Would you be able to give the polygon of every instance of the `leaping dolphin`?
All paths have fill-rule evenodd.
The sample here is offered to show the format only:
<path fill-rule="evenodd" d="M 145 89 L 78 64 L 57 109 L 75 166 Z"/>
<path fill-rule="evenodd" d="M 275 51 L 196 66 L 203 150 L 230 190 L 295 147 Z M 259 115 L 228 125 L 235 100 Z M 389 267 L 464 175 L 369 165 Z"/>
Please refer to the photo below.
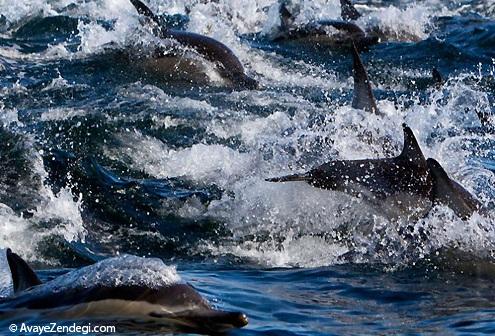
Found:
<path fill-rule="evenodd" d="M 305 173 L 266 179 L 270 182 L 304 181 L 317 188 L 340 191 L 356 197 L 360 197 L 378 206 L 392 204 L 394 208 L 400 209 L 402 213 L 427 213 L 433 205 L 438 203 L 450 207 L 456 215 L 464 219 L 468 218 L 475 212 L 481 209 L 481 203 L 470 193 L 458 183 L 450 178 L 440 164 L 432 158 L 426 160 L 416 139 L 411 129 L 403 124 L 404 140 L 403 149 L 399 156 L 392 158 L 354 160 L 339 160 L 328 162 Z"/>
<path fill-rule="evenodd" d="M 254 89 L 258 87 L 258 82 L 246 74 L 243 66 L 239 60 L 231 50 L 224 44 L 212 38 L 202 35 L 178 30 L 168 29 L 162 25 L 157 15 L 152 12 L 144 3 L 139 0 L 129 0 L 136 9 L 138 13 L 144 16 L 148 19 L 148 23 L 151 27 L 154 34 L 160 38 L 165 39 L 172 39 L 184 46 L 192 49 L 209 61 L 213 62 L 216 66 L 221 76 L 226 79 L 232 82 L 235 87 L 241 88 Z"/>
<path fill-rule="evenodd" d="M 0 300 L 0 316 L 18 318 L 21 314 L 34 315 L 53 319 L 114 321 L 118 327 L 120 321 L 129 327 L 129 323 L 136 323 L 137 327 L 151 327 L 155 330 L 166 328 L 175 331 L 209 334 L 221 333 L 234 328 L 241 328 L 248 323 L 246 316 L 239 312 L 230 312 L 213 309 L 203 297 L 190 285 L 178 282 L 174 279 L 164 282 L 162 273 L 147 282 L 140 282 L 128 274 L 129 280 L 122 276 L 117 279 L 102 279 L 102 274 L 108 277 L 118 277 L 120 269 L 127 272 L 135 270 L 138 278 L 142 273 L 150 275 L 150 271 L 143 266 L 144 261 L 153 261 L 165 267 L 162 263 L 154 259 L 146 259 L 131 256 L 107 259 L 96 264 L 70 272 L 43 284 L 36 274 L 23 259 L 7 248 L 7 258 L 13 281 L 14 295 Z"/>

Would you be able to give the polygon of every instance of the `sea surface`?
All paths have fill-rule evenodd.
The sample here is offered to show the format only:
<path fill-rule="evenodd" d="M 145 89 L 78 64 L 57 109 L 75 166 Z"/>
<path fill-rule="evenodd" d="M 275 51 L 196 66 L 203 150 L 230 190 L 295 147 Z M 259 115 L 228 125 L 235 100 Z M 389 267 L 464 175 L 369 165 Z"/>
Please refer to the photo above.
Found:
<path fill-rule="evenodd" d="M 11 282 L 3 251 L 9 247 L 28 261 L 45 280 L 106 258 L 125 254 L 162 259 L 220 309 L 245 311 L 251 323 L 234 335 L 454 335 L 495 334 L 495 166 L 495 0 L 356 1 L 362 27 L 379 27 L 388 38 L 362 54 L 383 117 L 352 109 L 352 60 L 349 50 L 336 50 L 310 43 L 272 42 L 262 37 L 273 22 L 273 0 L 145 1 L 169 26 L 210 36 L 228 45 L 261 86 L 259 90 L 233 90 L 220 80 L 211 64 L 205 65 L 211 86 L 144 72 L 139 63 L 161 43 L 140 25 L 140 18 L 127 0 L 3 0 L 0 5 L 0 297 L 12 294 Z M 488 211 L 462 221 L 447 207 L 438 206 L 421 219 L 390 219 L 359 199 L 297 183 L 268 183 L 265 178 L 303 171 L 332 159 L 378 158 L 382 149 L 364 142 L 361 135 L 389 136 L 399 152 L 402 145 L 401 123 L 411 126 L 426 156 L 437 159 L 451 175 L 482 202 Z M 340 6 L 337 0 L 304 1 L 297 22 L 340 17 Z M 430 75 L 434 67 L 442 73 L 446 83 L 438 87 Z M 8 334 L 9 321 L 0 321 L 0 334 Z M 157 332 L 140 330 L 118 334 L 151 335 Z"/>

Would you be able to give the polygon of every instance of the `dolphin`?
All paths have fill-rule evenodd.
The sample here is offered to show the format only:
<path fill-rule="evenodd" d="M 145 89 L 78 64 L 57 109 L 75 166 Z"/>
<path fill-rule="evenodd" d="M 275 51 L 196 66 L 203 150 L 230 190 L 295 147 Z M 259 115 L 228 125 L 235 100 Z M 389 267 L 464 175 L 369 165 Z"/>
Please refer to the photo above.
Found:
<path fill-rule="evenodd" d="M 426 215 L 435 203 L 449 206 L 461 219 L 467 219 L 475 212 L 481 209 L 481 203 L 461 185 L 449 177 L 441 165 L 433 159 L 426 159 L 411 129 L 403 124 L 404 142 L 402 151 L 398 156 L 391 158 L 352 160 L 336 160 L 324 164 L 304 173 L 266 179 L 270 182 L 304 181 L 317 188 L 332 190 L 343 192 L 355 197 L 360 197 L 381 208 L 399 209 L 399 213 L 411 213 L 419 215 Z"/>
<path fill-rule="evenodd" d="M 121 261 L 119 266 L 124 271 L 131 269 L 138 276 L 151 273 L 143 265 L 145 261 L 153 261 L 165 266 L 159 261 L 131 256 L 107 259 L 95 264 L 65 274 L 43 284 L 36 274 L 20 256 L 7 249 L 6 255 L 13 281 L 14 295 L 0 300 L 0 316 L 18 318 L 23 314 L 41 316 L 52 319 L 75 320 L 90 320 L 124 322 L 127 327 L 131 322 L 139 323 L 139 327 L 150 326 L 155 330 L 166 328 L 176 331 L 209 334 L 221 333 L 234 328 L 240 328 L 248 324 L 247 317 L 242 313 L 216 310 L 190 285 L 174 281 L 164 282 L 162 273 L 152 283 L 140 282 L 132 278 L 128 282 L 124 277 L 119 275 L 116 262 Z M 101 274 L 118 277 L 115 281 L 103 281 Z"/>
<path fill-rule="evenodd" d="M 288 40 L 306 42 L 312 41 L 320 45 L 325 45 L 335 48 L 348 47 L 351 41 L 357 46 L 359 50 L 365 50 L 378 43 L 392 39 L 397 39 L 407 41 L 419 41 L 419 37 L 403 31 L 398 37 L 397 33 L 387 31 L 378 26 L 367 27 L 363 29 L 354 22 L 362 17 L 350 0 L 340 0 L 341 8 L 341 20 L 318 20 L 306 24 L 298 25 L 294 25 L 295 19 L 293 12 L 298 12 L 297 9 L 291 13 L 287 6 L 287 0 L 281 0 L 278 5 L 279 9 L 280 25 L 277 30 L 267 36 L 273 40 Z M 325 27 L 332 27 L 338 30 L 342 34 L 329 35 Z"/>
<path fill-rule="evenodd" d="M 179 44 L 194 50 L 207 60 L 214 63 L 221 77 L 230 81 L 237 88 L 241 88 L 254 89 L 258 88 L 258 82 L 246 74 L 242 64 L 232 51 L 224 44 L 212 38 L 200 34 L 172 29 L 168 29 L 161 24 L 159 17 L 150 10 L 144 3 L 139 0 L 129 0 L 133 5 L 139 14 L 143 15 L 147 20 L 147 24 L 151 27 L 152 32 L 158 37 L 164 39 L 172 39 L 178 42 Z M 162 65 L 163 68 L 170 68 L 169 60 L 167 60 L 167 56 L 158 51 L 157 57 L 152 65 L 158 69 Z"/>
<path fill-rule="evenodd" d="M 419 37 L 413 34 L 405 32 L 398 36 L 396 33 L 389 32 L 385 30 L 378 26 L 372 26 L 366 28 L 366 34 L 376 40 L 381 42 L 391 40 L 410 41 L 417 42 L 421 39 Z M 341 16 L 344 21 L 350 22 L 355 21 L 362 17 L 362 15 L 353 5 L 351 0 L 340 0 L 341 8 Z"/>
<path fill-rule="evenodd" d="M 347 47 L 354 43 L 360 51 L 380 42 L 377 37 L 368 34 L 356 24 L 347 20 L 320 20 L 296 26 L 294 25 L 295 17 L 288 8 L 285 2 L 278 3 L 279 9 L 280 25 L 276 32 L 272 32 L 269 37 L 275 41 L 282 41 L 286 40 L 304 42 L 313 42 L 319 45 L 327 46 L 335 48 Z M 350 14 L 351 10 L 347 7 L 342 6 L 342 18 L 356 17 Z M 329 34 L 326 27 L 331 27 L 339 31 L 339 34 Z"/>

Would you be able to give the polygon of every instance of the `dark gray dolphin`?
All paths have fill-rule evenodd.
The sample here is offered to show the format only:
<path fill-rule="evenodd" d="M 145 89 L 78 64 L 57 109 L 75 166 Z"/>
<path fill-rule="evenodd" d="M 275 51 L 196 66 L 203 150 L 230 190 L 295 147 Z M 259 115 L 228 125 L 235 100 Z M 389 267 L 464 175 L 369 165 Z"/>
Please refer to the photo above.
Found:
<path fill-rule="evenodd" d="M 233 328 L 241 328 L 248 323 L 246 316 L 239 312 L 227 312 L 213 309 L 208 303 L 192 286 L 182 283 L 173 283 L 166 285 L 147 285 L 136 283 L 123 283 L 115 285 L 101 284 L 78 285 L 71 281 L 65 281 L 62 286 L 58 284 L 50 285 L 58 279 L 42 284 L 34 272 L 23 259 L 8 249 L 7 258 L 12 275 L 15 292 L 13 296 L 0 301 L 0 315 L 17 317 L 21 314 L 31 314 L 36 313 L 50 318 L 73 319 L 86 319 L 112 321 L 139 321 L 140 325 L 147 322 L 155 329 L 164 327 L 179 331 L 209 334 L 224 332 Z M 92 272 L 84 272 L 91 267 L 103 267 L 103 262 L 77 270 L 76 276 L 86 276 Z"/>
<path fill-rule="evenodd" d="M 470 193 L 454 180 L 450 179 L 439 163 L 432 159 L 426 160 L 412 131 L 407 125 L 403 125 L 404 137 L 404 144 L 403 149 L 399 156 L 392 158 L 353 160 L 339 160 L 328 162 L 305 173 L 267 179 L 271 182 L 304 181 L 318 188 L 340 191 L 356 197 L 360 197 L 380 207 L 385 201 L 396 208 L 400 208 L 402 212 L 427 213 L 434 203 L 438 203 L 448 206 L 460 217 L 464 219 L 469 217 L 476 211 L 480 209 L 481 205 Z"/>
<path fill-rule="evenodd" d="M 235 87 L 254 89 L 258 87 L 258 82 L 246 74 L 242 65 L 239 60 L 231 50 L 224 44 L 212 38 L 202 35 L 194 33 L 170 29 L 168 29 L 162 25 L 158 17 L 143 3 L 139 0 L 130 0 L 138 12 L 147 18 L 153 32 L 159 37 L 165 39 L 169 38 L 175 40 L 182 45 L 193 49 L 206 59 L 216 64 L 219 72 L 221 76 L 231 81 Z"/>
<path fill-rule="evenodd" d="M 403 31 L 399 36 L 395 32 L 389 31 L 378 26 L 366 27 L 366 29 L 362 29 L 354 22 L 362 16 L 355 8 L 350 0 L 341 0 L 341 20 L 320 20 L 297 26 L 294 25 L 294 15 L 288 9 L 283 0 L 281 0 L 279 13 L 281 24 L 278 28 L 278 32 L 271 34 L 273 40 L 299 40 L 302 42 L 311 42 L 335 48 L 344 47 L 348 47 L 351 41 L 357 46 L 358 50 L 365 50 L 369 47 L 378 43 L 392 39 L 396 40 L 413 41 L 419 41 L 420 37 L 414 35 Z M 325 28 L 330 26 L 340 31 L 342 34 L 329 35 Z"/>
<path fill-rule="evenodd" d="M 419 37 L 412 34 L 405 33 L 401 36 L 397 36 L 397 34 L 392 33 L 382 29 L 378 26 L 373 26 L 371 27 L 367 27 L 366 34 L 374 41 L 386 41 L 391 39 L 397 39 L 407 41 L 418 41 L 421 39 Z M 355 21 L 362 17 L 362 15 L 353 5 L 351 0 L 340 0 L 341 8 L 341 16 L 344 21 Z"/>
<path fill-rule="evenodd" d="M 359 50 L 364 49 L 379 42 L 378 38 L 367 34 L 364 30 L 354 23 L 350 22 L 346 19 L 340 20 L 320 20 L 298 26 L 294 26 L 295 19 L 293 15 L 283 2 L 279 4 L 280 27 L 278 29 L 279 31 L 274 35 L 273 40 L 277 41 L 290 40 L 298 40 L 304 42 L 313 42 L 320 45 L 330 46 L 336 48 L 349 47 L 353 42 Z M 341 34 L 329 35 L 325 27 L 332 27 L 340 31 Z M 343 17 L 349 18 L 350 10 L 343 7 L 342 13 Z"/>

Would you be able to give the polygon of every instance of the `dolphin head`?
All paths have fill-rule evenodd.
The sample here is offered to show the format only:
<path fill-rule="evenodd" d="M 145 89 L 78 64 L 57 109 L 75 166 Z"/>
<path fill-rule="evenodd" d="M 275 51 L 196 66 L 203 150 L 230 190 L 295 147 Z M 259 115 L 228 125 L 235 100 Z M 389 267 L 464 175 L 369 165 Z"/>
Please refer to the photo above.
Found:
<path fill-rule="evenodd" d="M 259 87 L 259 82 L 253 78 L 243 73 L 235 76 L 235 80 L 233 82 L 235 88 L 238 89 L 246 89 L 251 90 L 258 89 Z"/>
<path fill-rule="evenodd" d="M 149 313 L 150 317 L 159 321 L 168 322 L 172 322 L 179 330 L 187 332 L 205 333 L 206 334 L 222 332 L 236 328 L 241 328 L 248 324 L 248 319 L 244 313 L 218 310 L 211 307 L 205 299 L 189 284 L 176 284 L 163 288 L 157 293 L 152 293 L 152 297 L 146 299 L 164 309 Z"/>
<path fill-rule="evenodd" d="M 165 283 L 102 283 L 98 281 L 94 283 L 88 282 L 85 286 L 77 285 L 75 280 L 83 273 L 87 275 L 93 272 L 84 268 L 43 284 L 28 264 L 18 255 L 7 249 L 6 253 L 13 280 L 15 295 L 9 299 L 12 308 L 28 311 L 34 309 L 54 318 L 70 319 L 75 317 L 83 319 L 111 318 L 122 322 L 130 328 L 141 328 L 148 325 L 174 331 L 208 334 L 216 334 L 225 332 L 231 329 L 243 327 L 249 323 L 246 315 L 241 312 L 216 310 L 191 285 L 179 282 Z M 104 261 L 95 267 L 101 272 Z M 62 290 L 52 290 L 58 287 Z"/>
<path fill-rule="evenodd" d="M 341 161 L 333 161 L 328 163 L 304 173 L 298 174 L 288 175 L 279 177 L 264 179 L 268 182 L 288 182 L 303 181 L 315 187 L 324 189 L 333 190 L 339 190 L 339 185 L 338 181 L 343 179 L 342 175 L 338 173 L 338 168 L 333 166 L 341 164 Z"/>

